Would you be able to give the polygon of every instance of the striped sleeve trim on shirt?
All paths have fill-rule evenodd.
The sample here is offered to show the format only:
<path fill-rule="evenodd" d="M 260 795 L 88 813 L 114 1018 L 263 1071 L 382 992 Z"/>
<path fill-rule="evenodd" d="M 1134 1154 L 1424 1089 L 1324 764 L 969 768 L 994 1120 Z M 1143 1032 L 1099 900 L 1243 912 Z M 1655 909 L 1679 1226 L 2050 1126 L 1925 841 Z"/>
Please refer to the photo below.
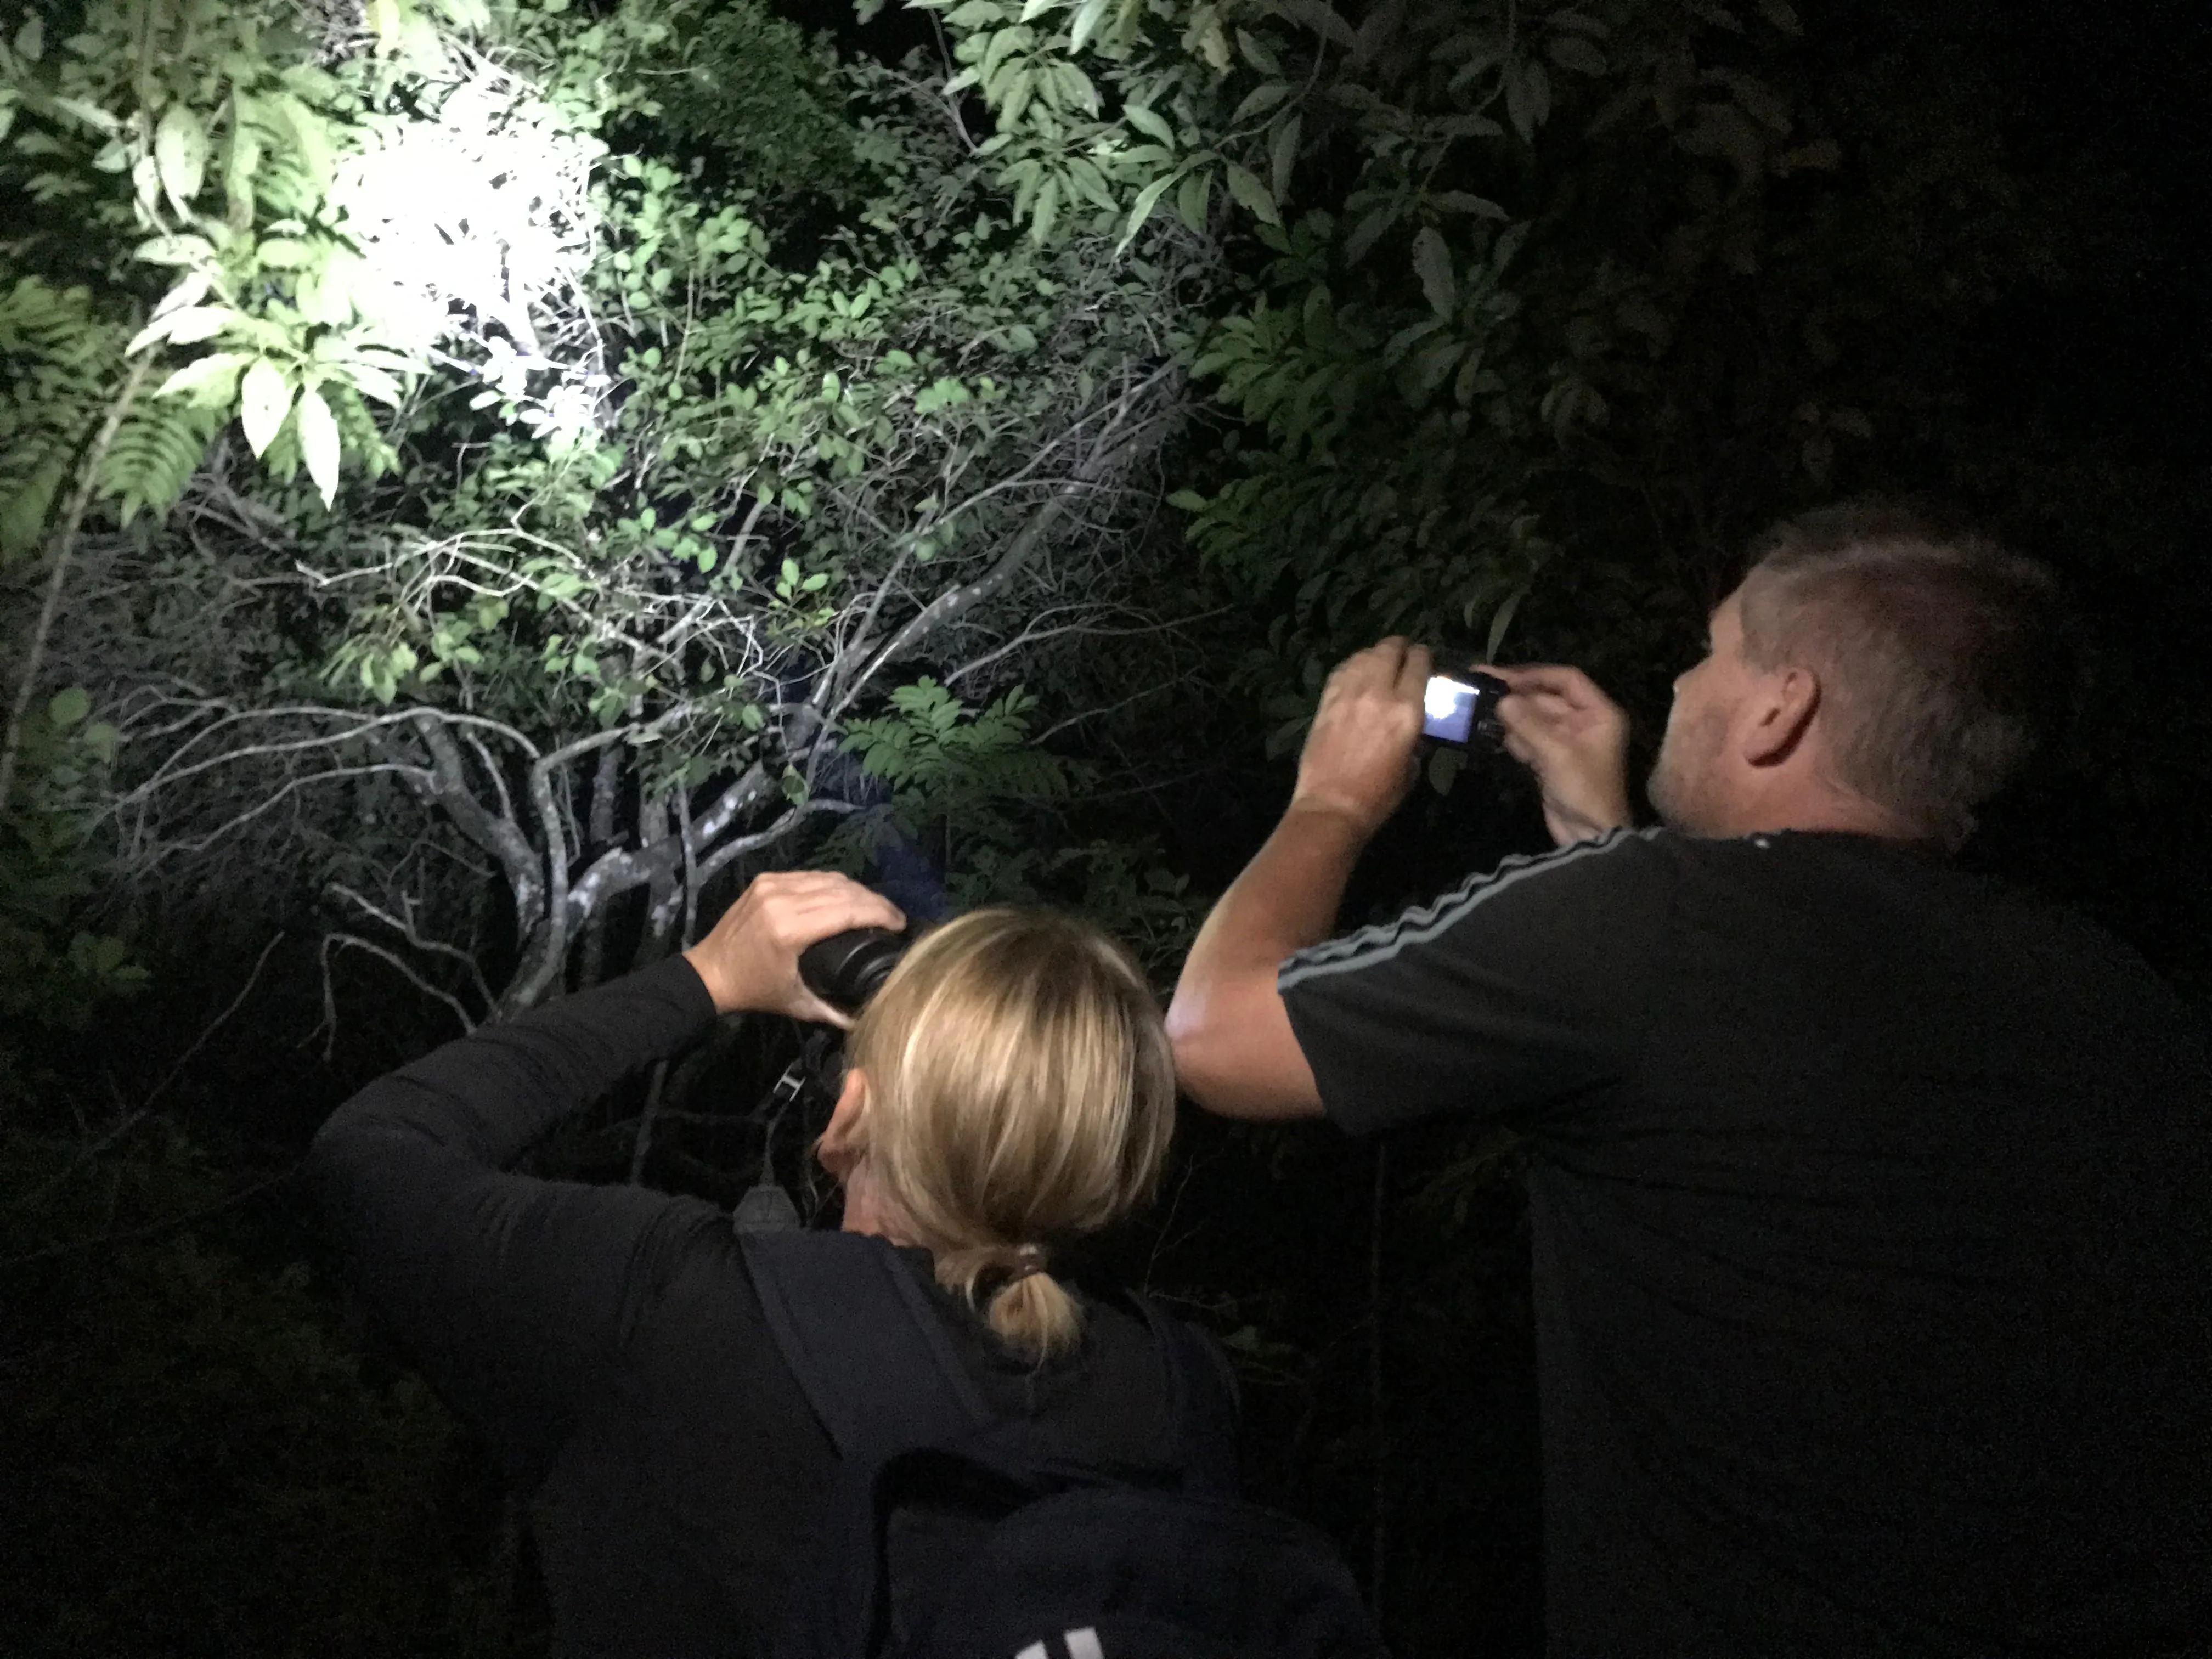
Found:
<path fill-rule="evenodd" d="M 1279 994 L 1309 981 L 1389 961 L 1407 945 L 1424 943 L 1449 930 L 1480 905 L 1515 885 L 1636 842 L 1648 842 L 1667 832 L 1661 826 L 1638 830 L 1622 829 L 1546 854 L 1509 857 L 1492 872 L 1475 877 L 1427 905 L 1415 907 L 1389 924 L 1372 926 L 1294 953 L 1278 970 Z"/>

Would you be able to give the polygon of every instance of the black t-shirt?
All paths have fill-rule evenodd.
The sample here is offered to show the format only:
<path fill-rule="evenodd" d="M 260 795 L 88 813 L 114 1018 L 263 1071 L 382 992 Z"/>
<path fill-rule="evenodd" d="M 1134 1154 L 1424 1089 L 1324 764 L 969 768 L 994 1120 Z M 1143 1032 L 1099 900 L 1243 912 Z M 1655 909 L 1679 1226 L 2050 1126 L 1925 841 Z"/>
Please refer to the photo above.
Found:
<path fill-rule="evenodd" d="M 1356 1133 L 1455 1112 L 1502 1121 L 1527 1131 L 1538 1334 L 1550 1645 L 1556 1656 L 2145 1653 L 2212 1633 L 2212 1098 L 2199 1024 L 2142 962 L 2087 924 L 1905 850 L 1855 836 L 1790 834 L 1707 840 L 1629 831 L 1502 867 L 1424 908 L 1291 957 L 1279 981 L 1330 1117 Z"/>
<path fill-rule="evenodd" d="M 554 1616 L 554 1654 L 669 1659 L 763 1654 L 775 1638 L 795 1570 L 812 1547 L 838 1464 L 832 1445 L 775 1348 L 728 1216 L 711 1205 L 643 1189 L 544 1181 L 506 1170 L 535 1139 L 641 1066 L 678 1053 L 705 1034 L 714 1012 L 696 972 L 679 957 L 456 1042 L 373 1085 L 335 1113 L 316 1139 L 308 1170 L 357 1285 L 447 1401 L 486 1436 L 528 1505 Z M 1086 1297 L 1086 1335 L 1077 1350 L 1038 1369 L 1001 1346 L 963 1302 L 935 1286 L 925 1251 L 901 1252 L 934 1297 L 969 1370 L 999 1411 L 1034 1413 L 1107 1462 L 1151 1462 L 1169 1435 L 1165 1359 L 1134 1313 Z"/>

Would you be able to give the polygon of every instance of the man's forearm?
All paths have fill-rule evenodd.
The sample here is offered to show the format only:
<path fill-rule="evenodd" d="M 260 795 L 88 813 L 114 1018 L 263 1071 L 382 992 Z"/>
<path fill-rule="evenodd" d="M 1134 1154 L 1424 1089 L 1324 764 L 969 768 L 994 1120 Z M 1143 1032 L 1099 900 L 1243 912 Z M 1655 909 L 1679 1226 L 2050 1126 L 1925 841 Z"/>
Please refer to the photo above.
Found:
<path fill-rule="evenodd" d="M 1225 969 L 1262 967 L 1271 975 L 1287 955 L 1327 939 L 1334 930 L 1346 888 L 1371 832 L 1343 811 L 1293 803 L 1271 836 L 1216 906 L 1195 940 L 1183 978 L 1212 969 L 1217 961 Z"/>
<path fill-rule="evenodd" d="M 1183 1088 L 1202 1105 L 1227 1115 L 1265 1118 L 1316 1115 L 1321 1109 L 1311 1072 L 1297 1042 L 1274 981 L 1279 963 L 1292 952 L 1324 939 L 1333 932 L 1346 886 L 1371 831 L 1354 817 L 1334 808 L 1294 804 L 1268 840 L 1216 905 L 1195 939 L 1167 1018 Z"/>

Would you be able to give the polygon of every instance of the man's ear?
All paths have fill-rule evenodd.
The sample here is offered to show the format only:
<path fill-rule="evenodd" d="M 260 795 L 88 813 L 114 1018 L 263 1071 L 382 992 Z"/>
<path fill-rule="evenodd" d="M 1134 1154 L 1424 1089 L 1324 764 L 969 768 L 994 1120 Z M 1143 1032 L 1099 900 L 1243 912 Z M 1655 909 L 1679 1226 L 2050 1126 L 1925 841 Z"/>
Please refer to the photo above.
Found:
<path fill-rule="evenodd" d="M 1783 763 L 1796 752 L 1809 731 L 1821 705 L 1821 689 L 1817 676 L 1803 667 L 1789 667 L 1762 676 L 1759 689 L 1748 702 L 1747 720 L 1739 732 L 1740 758 L 1754 768 L 1767 768 Z"/>
<path fill-rule="evenodd" d="M 828 1125 L 816 1144 L 816 1157 L 826 1170 L 841 1180 L 862 1159 L 867 1149 L 867 1124 L 868 1087 L 865 1073 L 856 1067 L 847 1070 L 842 1086 Z"/>

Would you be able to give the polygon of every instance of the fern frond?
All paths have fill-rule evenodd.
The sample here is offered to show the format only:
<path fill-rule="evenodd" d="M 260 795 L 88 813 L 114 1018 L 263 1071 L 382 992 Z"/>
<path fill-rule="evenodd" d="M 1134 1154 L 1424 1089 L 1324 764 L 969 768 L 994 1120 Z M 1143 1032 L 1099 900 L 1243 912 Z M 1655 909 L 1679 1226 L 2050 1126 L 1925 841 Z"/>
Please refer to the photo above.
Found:
<path fill-rule="evenodd" d="M 85 289 L 57 289 L 34 277 L 25 276 L 0 293 L 0 566 L 35 548 L 77 455 L 96 427 L 122 362 L 125 331 L 99 314 Z"/>
<path fill-rule="evenodd" d="M 141 398 L 126 415 L 105 459 L 95 486 L 98 498 L 114 503 L 119 521 L 127 526 L 141 510 L 164 511 L 181 496 L 187 483 L 204 461 L 209 443 L 224 421 L 222 412 L 199 408 L 182 398 Z"/>
<path fill-rule="evenodd" d="M 122 330 L 95 312 L 88 291 L 82 288 L 57 289 L 35 276 L 21 277 L 11 289 L 0 292 L 0 356 L 15 372 L 22 358 L 59 368 L 94 373 L 119 355 Z"/>

